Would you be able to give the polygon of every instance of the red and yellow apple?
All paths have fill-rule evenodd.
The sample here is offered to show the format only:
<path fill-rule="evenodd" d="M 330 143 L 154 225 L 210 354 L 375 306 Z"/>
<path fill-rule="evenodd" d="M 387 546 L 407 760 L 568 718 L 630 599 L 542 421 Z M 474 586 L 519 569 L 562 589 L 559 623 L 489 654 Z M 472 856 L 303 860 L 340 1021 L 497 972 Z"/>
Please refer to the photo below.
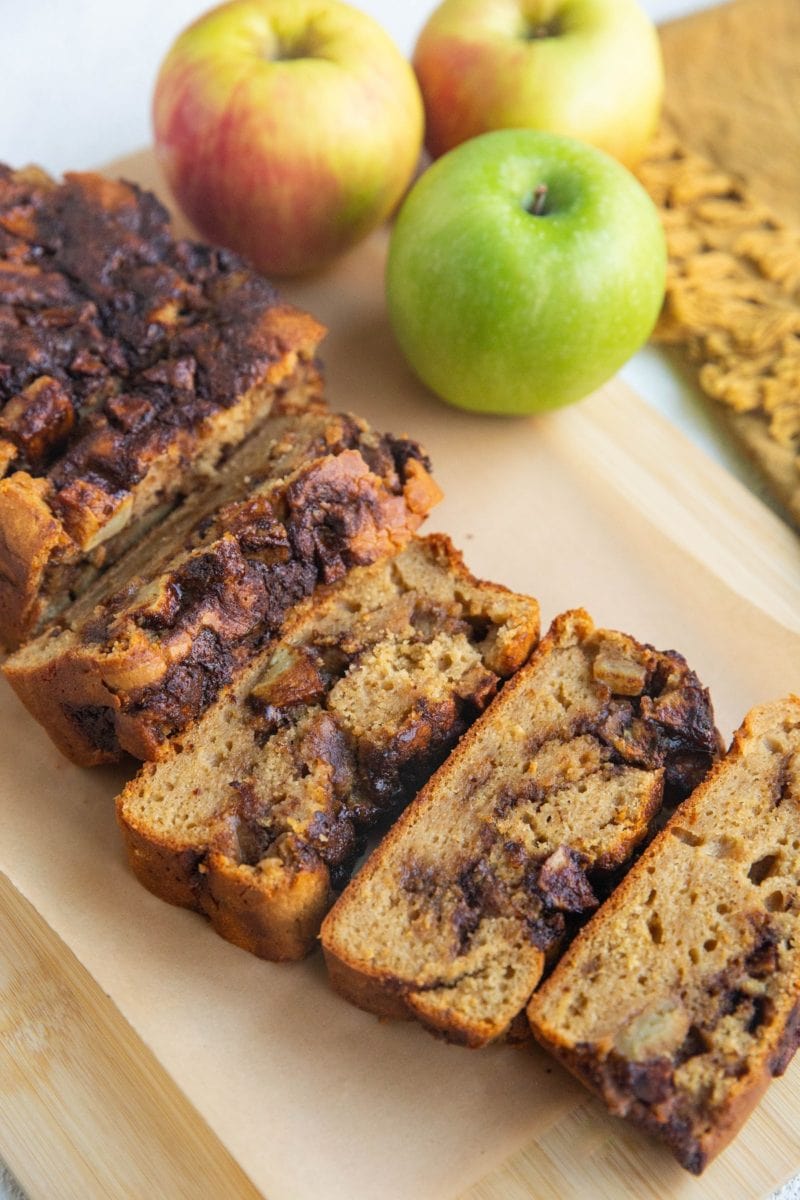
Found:
<path fill-rule="evenodd" d="M 657 124 L 663 95 L 663 68 L 659 40 L 653 24 L 635 0 L 445 0 L 431 16 L 418 38 L 413 60 L 425 103 L 427 147 L 434 158 L 475 135 L 501 128 L 531 128 L 571 136 L 595 144 L 630 167 L 639 160 Z"/>
<path fill-rule="evenodd" d="M 233 0 L 205 14 L 179 36 L 162 65 L 154 94 L 153 115 L 157 156 L 179 207 L 205 237 L 240 252 L 266 273 L 287 276 L 319 268 L 382 222 L 401 199 L 418 162 L 423 130 L 422 102 L 412 68 L 373 18 L 339 0 Z"/>

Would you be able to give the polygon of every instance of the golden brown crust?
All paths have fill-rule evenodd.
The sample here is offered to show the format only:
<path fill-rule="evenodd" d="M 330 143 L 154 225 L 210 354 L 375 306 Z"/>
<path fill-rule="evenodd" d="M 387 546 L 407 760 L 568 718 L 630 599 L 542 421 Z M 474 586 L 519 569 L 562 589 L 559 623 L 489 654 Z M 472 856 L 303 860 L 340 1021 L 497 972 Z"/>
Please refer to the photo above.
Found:
<path fill-rule="evenodd" d="M 20 698 L 65 754 L 81 766 L 116 760 L 123 751 L 145 760 L 164 756 L 169 741 L 197 717 L 267 638 L 275 636 L 288 609 L 320 582 L 334 582 L 352 565 L 369 563 L 402 547 L 440 496 L 419 446 L 408 440 L 379 435 L 351 416 L 330 414 L 279 420 L 273 439 L 262 436 L 263 459 L 257 476 L 249 465 L 253 455 L 249 448 L 240 474 L 233 459 L 226 472 L 236 477 L 217 507 L 200 506 L 194 525 L 186 529 L 166 558 L 138 564 L 138 575 L 110 575 L 115 589 L 64 631 L 44 634 L 8 659 L 4 671 Z"/>
<path fill-rule="evenodd" d="M 325 329 L 311 317 L 279 301 L 271 287 L 231 254 L 172 238 L 168 215 L 154 197 L 130 185 L 89 174 L 72 174 L 59 185 L 34 172 L 14 172 L 0 164 L 0 476 L 10 472 L 0 483 L 0 642 L 12 648 L 66 604 L 69 597 L 127 546 L 149 514 L 174 504 L 215 468 L 229 446 L 237 445 L 273 411 L 320 404 L 320 379 L 314 356 Z M 37 482 L 35 501 L 10 514 L 32 476 Z M 49 544 L 42 540 L 43 525 L 49 528 Z"/>
<path fill-rule="evenodd" d="M 227 855 L 211 853 L 205 861 L 208 902 L 203 904 L 203 910 L 210 918 L 215 931 L 222 937 L 252 954 L 273 961 L 296 961 L 305 956 L 333 899 L 329 872 L 322 862 L 306 864 L 302 870 L 282 875 L 274 886 L 265 888 L 258 869 L 250 865 L 233 862 Z"/>
<path fill-rule="evenodd" d="M 18 698 L 42 727 L 62 754 L 79 765 L 88 767 L 118 761 L 116 726 L 122 718 L 120 700 L 99 675 L 90 659 L 83 657 L 79 646 L 70 646 L 55 658 L 30 668 L 15 669 L 15 655 L 8 659 L 3 669 Z"/>
<path fill-rule="evenodd" d="M 299 873 L 280 873 L 266 888 L 253 867 L 234 862 L 224 854 L 202 853 L 197 849 L 153 836 L 151 830 L 128 820 L 120 825 L 128 861 L 140 884 L 168 903 L 200 912 L 207 916 L 220 936 L 249 952 L 272 961 L 293 961 L 304 957 L 331 902 L 329 872 L 320 862 Z"/>
<path fill-rule="evenodd" d="M 32 478 L 27 472 L 20 471 L 0 481 L 0 614 L 0 645 L 14 646 L 20 644 L 27 632 L 39 623 L 44 605 L 39 586 L 49 565 L 71 550 L 72 544 L 61 523 L 53 515 L 46 502 L 47 485 L 44 480 Z"/>
<path fill-rule="evenodd" d="M 390 982 L 351 966 L 343 959 L 325 950 L 323 946 L 329 981 L 337 994 L 364 1011 L 383 1019 L 411 1020 L 414 1016 L 401 990 L 391 990 Z"/>
<path fill-rule="evenodd" d="M 140 882 L 151 892 L 172 905 L 189 908 L 198 908 L 201 904 L 200 893 L 203 881 L 197 869 L 202 856 L 194 846 L 162 836 L 157 838 L 146 823 L 139 824 L 132 818 L 120 824 L 129 864 Z M 145 764 L 140 770 L 140 782 L 143 774 L 152 771 L 152 764 Z"/>
<path fill-rule="evenodd" d="M 311 950 L 323 913 L 348 876 L 367 830 L 400 807 L 427 777 L 488 700 L 499 682 L 491 662 L 517 668 L 538 637 L 538 604 L 499 587 L 474 580 L 446 537 L 418 538 L 397 555 L 368 567 L 356 567 L 338 584 L 322 588 L 293 611 L 277 642 L 265 649 L 158 764 L 147 764 L 119 797 L 117 811 L 133 870 L 150 890 L 168 900 L 204 912 L 221 935 L 265 958 L 296 958 Z"/>
<path fill-rule="evenodd" d="M 800 1038 L 800 957 L 796 903 L 800 837 L 800 697 L 791 697 L 748 713 L 728 753 L 678 811 L 592 921 L 580 933 L 527 1009 L 535 1037 L 615 1112 L 666 1141 L 683 1166 L 697 1174 L 733 1137 L 773 1076 L 785 1071 Z"/>
<path fill-rule="evenodd" d="M 381 843 L 323 923 L 321 939 L 333 987 L 358 1006 L 385 1016 L 387 1012 L 416 1016 L 431 1032 L 476 1048 L 506 1034 L 525 1005 L 565 932 L 565 916 L 592 910 L 604 872 L 615 871 L 631 857 L 661 803 L 665 776 L 680 795 L 709 767 L 716 743 L 708 696 L 679 655 L 659 653 L 623 635 L 596 629 L 586 611 L 580 610 L 558 616 L 528 664 L 504 688 Z"/>

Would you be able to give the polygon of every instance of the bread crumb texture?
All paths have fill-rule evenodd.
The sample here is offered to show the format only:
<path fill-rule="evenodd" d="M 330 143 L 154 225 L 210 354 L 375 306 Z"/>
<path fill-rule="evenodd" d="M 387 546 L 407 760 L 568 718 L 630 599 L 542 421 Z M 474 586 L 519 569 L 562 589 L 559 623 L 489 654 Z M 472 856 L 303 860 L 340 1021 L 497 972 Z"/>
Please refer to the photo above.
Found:
<path fill-rule="evenodd" d="M 164 756 L 170 740 L 197 718 L 266 641 L 276 636 L 290 608 L 319 584 L 335 582 L 352 566 L 366 564 L 402 548 L 441 494 L 428 473 L 429 462 L 416 442 L 379 434 L 348 414 L 306 415 L 269 421 L 254 439 L 262 451 L 257 469 L 247 466 L 255 454 L 250 446 L 232 458 L 217 486 L 187 505 L 162 524 L 122 565 L 105 577 L 109 582 L 88 611 L 85 597 L 64 615 L 65 630 L 49 630 L 17 652 L 6 665 L 4 672 L 19 696 L 67 756 L 82 766 L 119 758 L 123 750 L 146 761 Z"/>
<path fill-rule="evenodd" d="M 340 584 L 322 589 L 297 608 L 278 642 L 269 647 L 157 766 L 147 766 L 119 798 L 118 811 L 134 870 L 145 885 L 168 900 L 207 912 L 220 934 L 267 958 L 297 958 L 308 952 L 335 891 L 344 885 L 362 848 L 366 831 L 393 814 L 415 793 L 493 696 L 501 681 L 525 661 L 538 637 L 537 601 L 473 579 L 445 537 L 414 540 L 404 551 L 371 567 L 355 567 Z"/>
<path fill-rule="evenodd" d="M 783 1073 L 796 1048 L 800 1024 L 800 909 L 796 898 L 800 871 L 800 699 L 793 697 L 751 711 L 738 731 L 727 756 L 674 816 L 602 909 L 572 944 L 554 973 L 532 999 L 528 1012 L 535 1036 L 607 1102 L 610 1109 L 665 1139 L 683 1166 L 698 1174 L 735 1133 L 772 1076 Z"/>
<path fill-rule="evenodd" d="M 709 695 L 678 653 L 660 653 L 624 634 L 596 629 L 587 613 L 581 610 L 558 617 L 528 665 L 503 690 L 360 871 L 325 922 L 321 935 L 334 987 L 358 1005 L 383 1015 L 412 1015 L 451 1040 L 478 1046 L 508 1032 L 576 918 L 596 908 L 599 896 L 645 836 L 663 801 L 665 784 L 672 798 L 684 796 L 706 772 L 717 750 Z"/>

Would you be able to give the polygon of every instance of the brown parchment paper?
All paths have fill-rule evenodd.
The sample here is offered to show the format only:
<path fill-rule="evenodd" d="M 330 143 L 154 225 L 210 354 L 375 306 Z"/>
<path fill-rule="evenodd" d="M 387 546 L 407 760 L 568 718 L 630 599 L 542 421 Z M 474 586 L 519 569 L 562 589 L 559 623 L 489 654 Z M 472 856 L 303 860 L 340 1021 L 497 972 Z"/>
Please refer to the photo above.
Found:
<path fill-rule="evenodd" d="M 118 770 L 79 771 L 62 759 L 3 684 L 0 690 L 0 868 L 76 954 L 269 1200 L 435 1200 L 455 1197 L 506 1163 L 516 1163 L 503 1196 L 588 1195 L 567 1165 L 579 1155 L 586 1187 L 603 1196 L 720 1196 L 765 1194 L 800 1165 L 800 1131 L 792 1116 L 800 1101 L 800 1067 L 775 1084 L 739 1141 L 698 1182 L 685 1175 L 662 1150 L 617 1124 L 542 1052 L 496 1047 L 476 1053 L 438 1043 L 414 1024 L 381 1024 L 330 994 L 319 954 L 298 965 L 265 964 L 218 939 L 199 916 L 170 908 L 143 891 L 126 870 L 114 822 L 112 799 L 126 773 Z M 652 430 L 652 415 L 615 383 L 576 410 L 512 422 L 466 415 L 439 404 L 414 382 L 393 345 L 385 319 L 381 279 L 386 239 L 378 235 L 327 276 L 286 290 L 332 325 L 325 355 L 333 401 L 397 432 L 407 431 L 426 442 L 448 497 L 430 523 L 452 535 L 474 571 L 539 596 L 545 624 L 566 606 L 585 605 L 598 622 L 626 630 L 658 646 L 682 651 L 712 690 L 725 739 L 751 705 L 800 688 L 800 636 L 792 626 L 792 596 L 800 596 L 800 561 L 770 513 L 752 519 L 779 546 L 782 587 L 772 619 L 743 594 L 769 571 L 749 568 L 744 556 L 732 587 L 720 577 L 714 530 L 671 512 L 669 482 L 645 482 L 670 462 L 678 496 L 682 472 L 708 471 L 708 494 L 723 483 L 717 469 L 665 425 L 657 430 L 663 461 L 642 461 L 636 419 Z M 611 429 L 626 472 L 604 450 Z M 750 541 L 756 565 L 763 546 Z"/>

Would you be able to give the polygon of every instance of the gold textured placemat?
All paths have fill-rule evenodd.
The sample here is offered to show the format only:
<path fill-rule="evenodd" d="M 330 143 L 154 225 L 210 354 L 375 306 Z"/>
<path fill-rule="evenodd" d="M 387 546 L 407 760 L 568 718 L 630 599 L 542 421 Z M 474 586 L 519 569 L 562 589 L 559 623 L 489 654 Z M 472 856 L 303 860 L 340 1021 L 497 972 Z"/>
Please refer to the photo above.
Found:
<path fill-rule="evenodd" d="M 749 454 L 756 461 L 790 520 L 800 529 L 800 234 L 757 199 L 732 175 L 687 148 L 666 128 L 639 169 L 639 176 L 660 210 L 667 235 L 669 262 L 665 303 L 653 338 L 662 343 L 677 347 L 695 368 L 702 391 L 716 403 Z"/>
<path fill-rule="evenodd" d="M 716 0 L 710 5 L 659 27 L 666 72 L 665 113 L 682 143 L 746 183 L 755 196 L 770 206 L 777 216 L 793 225 L 800 221 L 800 119 L 800 71 L 797 64 L 800 41 L 800 3 L 796 0 Z"/>

